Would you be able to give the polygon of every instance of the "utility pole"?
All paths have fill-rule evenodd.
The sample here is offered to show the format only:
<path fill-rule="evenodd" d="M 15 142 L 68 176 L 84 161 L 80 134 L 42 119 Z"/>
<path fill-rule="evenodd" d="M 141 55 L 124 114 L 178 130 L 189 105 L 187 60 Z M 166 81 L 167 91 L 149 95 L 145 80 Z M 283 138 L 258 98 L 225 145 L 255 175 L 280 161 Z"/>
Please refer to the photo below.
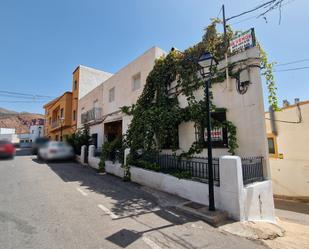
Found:
<path fill-rule="evenodd" d="M 226 50 L 225 55 L 226 76 L 226 79 L 227 83 L 226 81 L 227 88 L 228 88 L 230 92 L 232 89 L 229 82 L 229 77 L 228 66 L 228 62 L 227 51 L 229 47 L 229 42 L 227 38 L 226 25 L 225 8 L 224 3 L 222 6 L 223 22 L 224 38 L 224 43 L 225 43 L 224 45 Z"/>

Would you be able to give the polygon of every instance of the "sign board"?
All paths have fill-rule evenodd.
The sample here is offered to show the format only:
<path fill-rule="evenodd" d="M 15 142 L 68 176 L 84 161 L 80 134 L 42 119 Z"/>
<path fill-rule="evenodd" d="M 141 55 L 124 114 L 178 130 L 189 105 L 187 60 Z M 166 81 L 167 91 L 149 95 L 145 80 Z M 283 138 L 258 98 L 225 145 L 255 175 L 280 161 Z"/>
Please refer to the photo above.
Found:
<path fill-rule="evenodd" d="M 231 39 L 229 46 L 230 52 L 233 53 L 235 52 L 244 50 L 255 46 L 256 44 L 255 37 L 254 28 L 251 28 L 250 30 L 243 32 L 240 34 Z"/>
<path fill-rule="evenodd" d="M 216 128 L 211 130 L 211 137 L 213 142 L 216 141 L 223 141 L 223 131 L 222 127 L 220 128 Z M 205 129 L 204 132 L 205 141 L 207 141 L 207 129 Z"/>

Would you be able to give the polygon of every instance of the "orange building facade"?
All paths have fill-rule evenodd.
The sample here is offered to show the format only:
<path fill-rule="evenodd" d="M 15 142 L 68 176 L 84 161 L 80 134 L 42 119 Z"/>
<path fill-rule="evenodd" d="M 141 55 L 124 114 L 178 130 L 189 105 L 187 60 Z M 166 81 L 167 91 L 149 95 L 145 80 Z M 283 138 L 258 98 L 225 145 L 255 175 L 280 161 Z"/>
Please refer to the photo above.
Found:
<path fill-rule="evenodd" d="M 72 92 L 68 91 L 59 97 L 44 105 L 45 113 L 45 135 L 52 140 L 58 141 L 62 141 L 68 135 L 75 133 L 77 126 L 77 119 L 78 101 L 79 79 L 79 66 L 73 73 Z"/>

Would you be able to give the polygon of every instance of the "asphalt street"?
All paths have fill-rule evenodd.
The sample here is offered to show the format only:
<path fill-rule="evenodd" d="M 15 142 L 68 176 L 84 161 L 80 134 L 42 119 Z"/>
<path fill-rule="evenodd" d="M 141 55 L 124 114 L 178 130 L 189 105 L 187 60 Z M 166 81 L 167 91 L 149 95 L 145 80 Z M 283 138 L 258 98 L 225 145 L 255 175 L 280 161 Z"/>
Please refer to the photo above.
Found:
<path fill-rule="evenodd" d="M 162 205 L 163 201 L 160 196 L 152 194 L 139 185 L 128 182 L 124 182 L 119 178 L 106 174 L 100 175 L 92 169 L 73 162 L 53 163 L 44 163 L 36 160 L 35 156 L 28 155 L 27 151 L 21 150 L 13 160 L 0 160 L 0 249 L 60 249 L 137 248 L 141 249 L 180 248 L 227 248 L 231 249 L 236 248 L 252 249 L 265 247 L 256 242 L 221 232 L 204 222 L 178 212 L 168 205 Z"/>

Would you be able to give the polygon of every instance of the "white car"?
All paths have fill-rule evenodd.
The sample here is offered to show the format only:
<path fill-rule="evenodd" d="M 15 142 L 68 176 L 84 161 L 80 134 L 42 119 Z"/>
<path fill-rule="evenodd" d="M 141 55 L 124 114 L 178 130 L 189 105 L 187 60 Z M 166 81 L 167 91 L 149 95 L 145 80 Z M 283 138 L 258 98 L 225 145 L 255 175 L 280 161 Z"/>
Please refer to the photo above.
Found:
<path fill-rule="evenodd" d="M 47 160 L 58 160 L 73 159 L 74 157 L 74 151 L 72 147 L 66 143 L 63 142 L 51 141 L 47 143 L 43 146 L 44 147 L 39 148 L 38 154 L 38 158 L 40 159 Z"/>

